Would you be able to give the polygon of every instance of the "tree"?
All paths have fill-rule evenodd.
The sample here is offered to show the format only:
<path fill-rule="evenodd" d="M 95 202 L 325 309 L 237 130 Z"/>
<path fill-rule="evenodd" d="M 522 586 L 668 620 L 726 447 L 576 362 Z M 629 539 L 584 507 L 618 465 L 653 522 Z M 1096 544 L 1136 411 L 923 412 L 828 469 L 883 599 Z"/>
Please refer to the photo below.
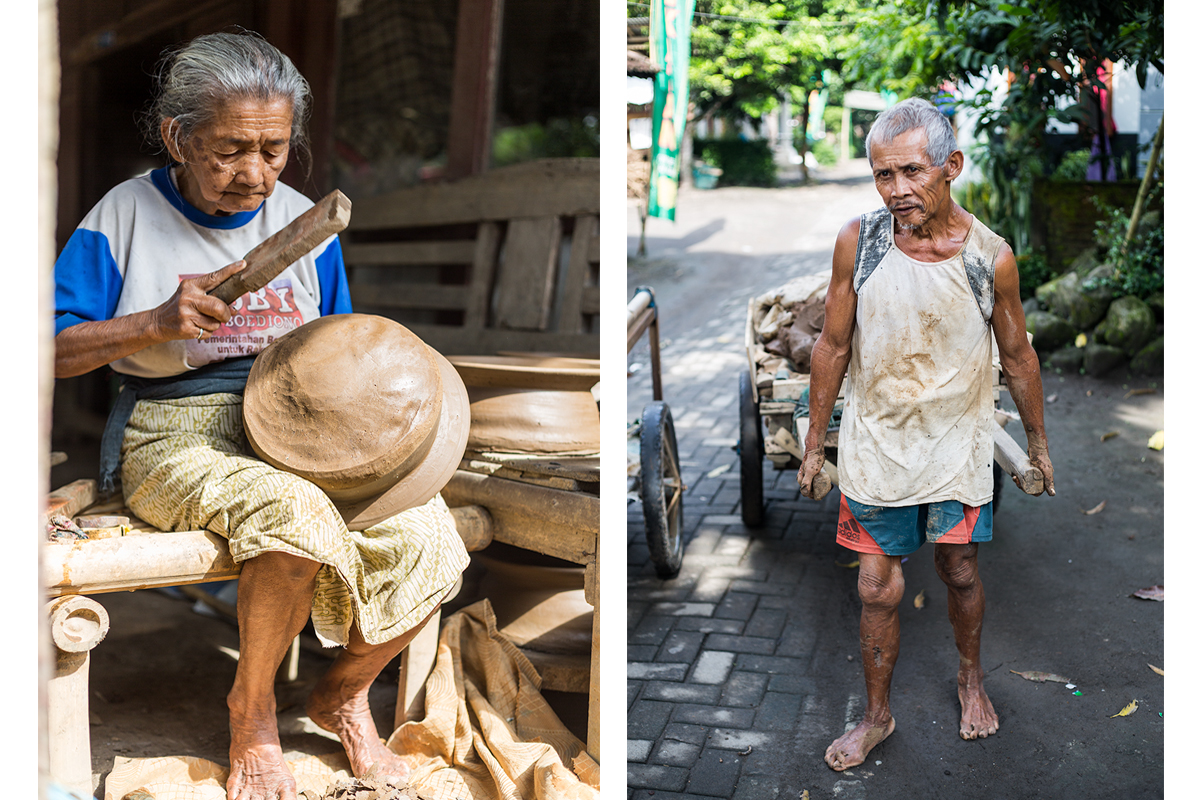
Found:
<path fill-rule="evenodd" d="M 1046 167 L 1041 137 L 1050 119 L 1092 125 L 1090 97 L 1103 80 L 1099 72 L 1107 61 L 1131 63 L 1143 87 L 1150 65 L 1163 72 L 1163 0 L 1029 0 L 1014 2 L 996 0 L 891 0 L 866 11 L 855 31 L 856 44 L 847 53 L 848 76 L 865 84 L 892 89 L 903 95 L 929 94 L 945 79 L 965 80 L 984 78 L 998 69 L 1011 77 L 1000 98 L 985 89 L 972 102 L 980 112 L 977 129 L 983 138 L 982 165 L 991 186 L 991 216 L 1020 254 L 1028 247 L 1028 203 L 1030 182 Z"/>
<path fill-rule="evenodd" d="M 837 54 L 852 26 L 850 16 L 858 11 L 858 0 L 781 0 L 773 3 L 760 0 L 698 0 L 692 34 L 692 55 L 690 79 L 697 118 L 718 116 L 737 121 L 748 119 L 756 126 L 787 97 L 798 110 L 802 127 L 807 125 L 809 91 L 822 88 L 821 74 L 826 68 L 840 68 L 841 61 Z"/>

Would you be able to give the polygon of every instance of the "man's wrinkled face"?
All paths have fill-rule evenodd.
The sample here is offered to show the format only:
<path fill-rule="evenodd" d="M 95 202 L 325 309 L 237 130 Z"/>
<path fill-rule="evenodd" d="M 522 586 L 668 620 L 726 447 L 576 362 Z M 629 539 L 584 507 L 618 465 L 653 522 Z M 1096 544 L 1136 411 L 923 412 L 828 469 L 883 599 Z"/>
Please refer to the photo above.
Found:
<path fill-rule="evenodd" d="M 287 99 L 276 99 L 265 102 L 252 99 L 231 99 L 220 106 L 210 123 L 202 127 L 180 146 L 176 146 L 170 133 L 173 120 L 163 120 L 162 131 L 172 158 L 181 164 L 176 173 L 181 192 L 188 202 L 203 212 L 216 215 L 256 210 L 273 191 L 277 179 L 287 162 L 291 135 L 292 105 Z"/>
<path fill-rule="evenodd" d="M 961 152 L 955 151 L 945 165 L 937 166 L 931 163 L 925 151 L 927 138 L 924 129 L 916 128 L 898 135 L 889 142 L 872 144 L 872 168 L 876 187 L 884 203 L 902 228 L 911 229 L 920 228 L 932 218 L 936 211 L 947 203 L 950 197 L 950 182 L 961 170 Z"/>

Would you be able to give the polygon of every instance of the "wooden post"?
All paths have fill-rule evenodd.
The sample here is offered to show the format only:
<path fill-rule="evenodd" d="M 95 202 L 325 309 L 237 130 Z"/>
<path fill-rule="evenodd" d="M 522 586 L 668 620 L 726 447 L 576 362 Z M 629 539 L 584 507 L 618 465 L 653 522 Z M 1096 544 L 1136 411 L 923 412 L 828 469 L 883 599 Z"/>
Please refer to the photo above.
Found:
<path fill-rule="evenodd" d="M 88 698 L 89 653 L 105 636 L 109 628 L 109 619 L 106 610 L 92 599 L 80 596 L 53 599 L 46 607 L 50 620 L 50 634 L 55 647 L 56 662 L 54 675 L 47 683 L 47 724 L 49 771 L 54 780 L 66 788 L 83 796 L 91 796 L 93 789 L 92 782 Z"/>
<path fill-rule="evenodd" d="M 452 180 L 483 172 L 489 167 L 503 12 L 503 0 L 459 0 L 447 156 L 446 177 Z"/>

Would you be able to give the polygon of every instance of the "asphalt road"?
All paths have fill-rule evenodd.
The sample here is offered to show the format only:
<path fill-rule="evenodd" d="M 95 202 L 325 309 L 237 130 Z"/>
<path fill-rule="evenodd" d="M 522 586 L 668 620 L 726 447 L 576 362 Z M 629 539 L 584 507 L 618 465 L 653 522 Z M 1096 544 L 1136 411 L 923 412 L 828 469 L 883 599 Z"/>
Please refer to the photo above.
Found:
<path fill-rule="evenodd" d="M 1163 428 L 1164 381 L 1117 374 L 1100 379 L 1044 371 L 1047 428 L 1056 475 L 1057 497 L 1030 497 L 1007 485 L 995 519 L 995 540 L 981 548 L 980 567 L 987 597 L 982 649 L 989 693 L 1002 721 L 997 735 L 968 743 L 957 738 L 956 657 L 943 588 L 933 570 L 931 548 L 924 548 L 905 563 L 906 592 L 901 608 L 901 650 L 891 693 L 897 731 L 859 768 L 835 774 L 820 760 L 825 746 L 862 710 L 863 686 L 858 652 L 856 570 L 838 566 L 853 557 L 831 543 L 836 492 L 820 506 L 795 495 L 794 471 L 778 474 L 766 463 L 767 524 L 759 530 L 739 526 L 737 457 L 729 445 L 737 439 L 737 376 L 747 362 L 742 344 L 747 300 L 796 276 L 828 268 L 836 231 L 851 217 L 879 206 L 864 163 L 828 175 L 820 186 L 771 190 L 734 188 L 680 193 L 678 222 L 648 221 L 646 257 L 636 257 L 638 217 L 630 205 L 628 286 L 653 286 L 663 329 L 664 394 L 674 414 L 685 471 L 685 567 L 674 582 L 656 579 L 637 523 L 639 503 L 630 505 L 629 565 L 630 647 L 630 795 L 636 798 L 730 797 L 855 798 L 1163 798 L 1164 679 L 1150 667 L 1164 668 L 1164 602 L 1135 599 L 1132 592 L 1164 582 L 1163 452 L 1147 448 L 1149 437 Z M 777 647 L 805 639 L 795 678 L 774 674 L 766 659 L 737 653 L 718 690 L 705 694 L 717 653 L 763 641 L 747 633 L 768 618 L 783 620 Z M 635 418 L 650 399 L 648 357 L 644 342 L 630 356 L 628 416 Z M 662 600 L 686 606 L 711 593 L 710 619 L 677 621 L 703 604 L 681 612 Z M 735 688 L 764 675 L 766 689 L 750 704 L 733 700 Z M 744 624 L 721 612 L 733 601 L 758 598 Z M 1013 672 L 1054 672 L 1072 684 L 1030 682 Z M 665 669 L 685 641 L 693 644 L 685 671 Z M 704 721 L 737 712 L 741 731 Z M 743 579 L 713 595 L 717 571 Z M 767 747 L 730 749 L 729 736 Z M 1114 716 L 1135 699 L 1138 709 L 1129 716 Z M 919 592 L 925 592 L 924 608 L 913 606 Z"/>

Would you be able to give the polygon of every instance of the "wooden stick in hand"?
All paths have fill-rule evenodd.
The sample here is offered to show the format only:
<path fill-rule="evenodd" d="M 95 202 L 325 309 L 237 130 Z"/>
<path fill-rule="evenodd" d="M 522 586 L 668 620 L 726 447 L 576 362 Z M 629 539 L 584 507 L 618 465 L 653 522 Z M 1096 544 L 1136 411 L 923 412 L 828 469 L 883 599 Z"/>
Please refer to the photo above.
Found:
<path fill-rule="evenodd" d="M 246 267 L 228 278 L 207 294 L 229 304 L 246 293 L 259 290 L 284 270 L 329 237 L 345 229 L 350 219 L 351 202 L 341 191 L 334 190 L 315 205 L 250 251 L 245 257 Z"/>

